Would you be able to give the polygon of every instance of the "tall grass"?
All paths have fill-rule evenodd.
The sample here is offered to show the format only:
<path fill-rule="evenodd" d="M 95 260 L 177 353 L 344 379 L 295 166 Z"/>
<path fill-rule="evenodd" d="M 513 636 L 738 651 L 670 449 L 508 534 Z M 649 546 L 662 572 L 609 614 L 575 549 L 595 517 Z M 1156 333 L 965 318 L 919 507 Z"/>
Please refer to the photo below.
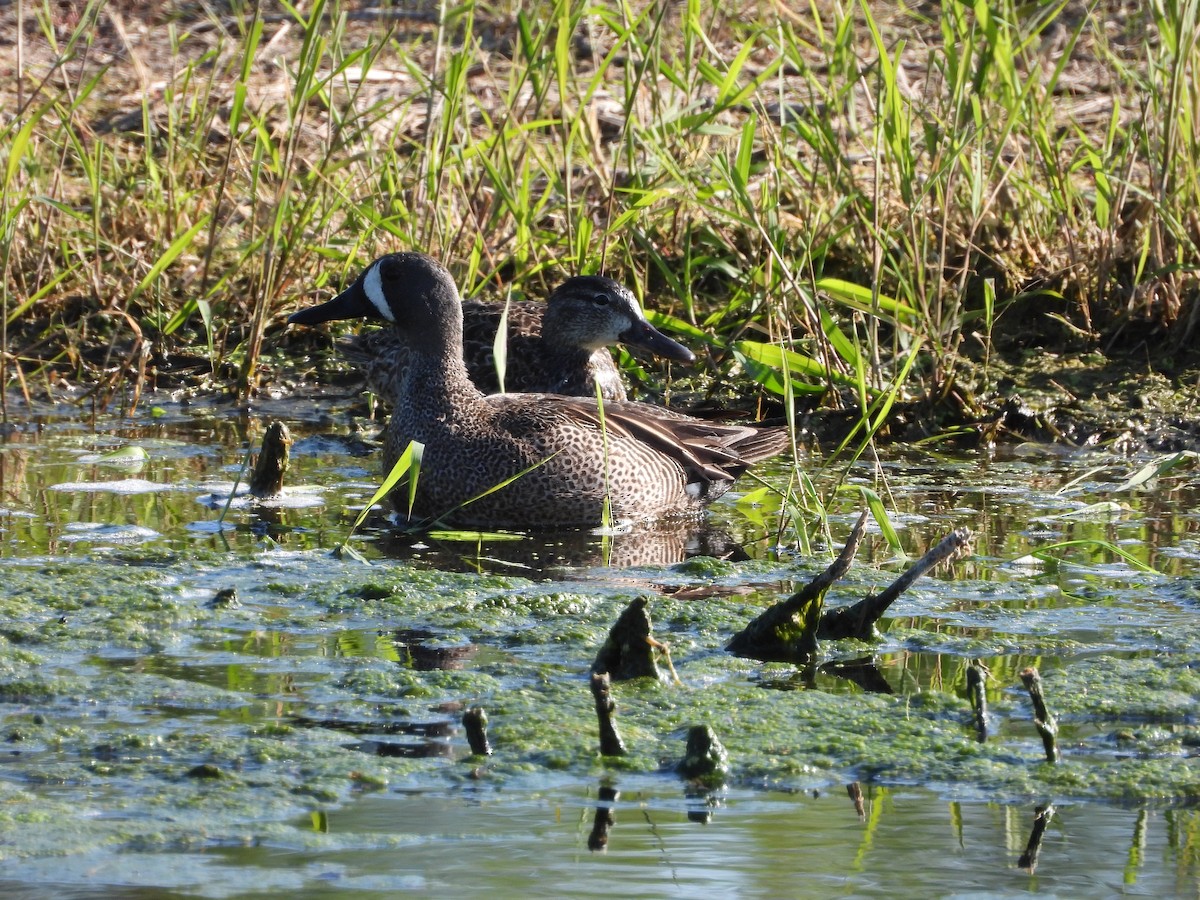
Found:
<path fill-rule="evenodd" d="M 52 385 L 51 374 L 98 385 L 106 397 L 128 376 L 140 382 L 196 347 L 220 383 L 251 391 L 274 350 L 284 314 L 386 250 L 419 247 L 450 262 L 467 293 L 514 284 L 536 294 L 567 272 L 603 269 L 651 294 L 652 319 L 707 352 L 688 390 L 747 396 L 749 380 L 769 403 L 845 406 L 861 411 L 854 447 L 881 429 L 896 401 L 946 396 L 966 379 L 965 359 L 993 352 L 992 331 L 1018 315 L 1093 343 L 1137 321 L 1164 327 L 1182 344 L 1197 325 L 1197 2 L 1154 1 L 1139 13 L 1115 5 L 1019 4 L 1012 0 L 943 4 L 935 21 L 887 3 L 744 4 L 735 15 L 697 0 L 441 4 L 433 16 L 399 4 L 370 18 L 354 4 L 322 0 L 303 6 L 234 3 L 136 30 L 129 0 L 92 0 L 70 21 L 59 6 L 17 3 L 22 55 L 0 122 L 3 383 Z"/>

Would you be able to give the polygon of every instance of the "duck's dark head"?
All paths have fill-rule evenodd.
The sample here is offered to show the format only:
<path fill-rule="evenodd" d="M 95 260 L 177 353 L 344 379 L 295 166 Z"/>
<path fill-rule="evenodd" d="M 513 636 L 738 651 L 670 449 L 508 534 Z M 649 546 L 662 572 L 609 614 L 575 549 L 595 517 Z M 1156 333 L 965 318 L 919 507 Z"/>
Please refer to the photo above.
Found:
<path fill-rule="evenodd" d="M 296 312 L 287 320 L 291 324 L 315 324 L 338 319 L 359 318 L 382 319 L 395 325 L 411 344 L 422 346 L 457 339 L 461 345 L 461 305 L 453 278 L 445 268 L 426 255 L 415 252 L 402 252 L 385 255 L 377 259 L 344 291 L 324 304 Z"/>
<path fill-rule="evenodd" d="M 604 276 L 574 276 L 557 287 L 549 297 L 543 329 L 543 339 L 581 348 L 591 352 L 618 342 L 672 360 L 689 363 L 695 358 L 692 352 L 651 325 L 631 291 L 617 282 Z"/>

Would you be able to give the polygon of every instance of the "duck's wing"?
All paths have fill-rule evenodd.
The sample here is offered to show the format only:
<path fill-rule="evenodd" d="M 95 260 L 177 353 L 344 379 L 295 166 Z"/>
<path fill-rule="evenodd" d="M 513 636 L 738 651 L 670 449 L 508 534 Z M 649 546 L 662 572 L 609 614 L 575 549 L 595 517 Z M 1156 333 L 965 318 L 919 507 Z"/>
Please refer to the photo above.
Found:
<path fill-rule="evenodd" d="M 784 427 L 759 427 L 712 423 L 639 402 L 605 402 L 602 413 L 594 399 L 527 394 L 488 398 L 495 405 L 497 425 L 520 438 L 547 434 L 561 428 L 607 429 L 608 434 L 639 442 L 678 464 L 684 471 L 688 484 L 727 485 L 755 462 L 781 453 L 791 445 L 789 435 Z M 706 488 L 701 495 L 711 496 Z"/>
<path fill-rule="evenodd" d="M 674 413 L 643 403 L 606 404 L 604 412 L 606 426 L 611 428 L 614 423 L 638 439 L 677 461 L 689 472 L 705 482 L 728 481 L 738 477 L 752 464 L 780 453 L 789 447 L 790 439 L 786 428 L 777 426 L 767 427 L 715 423 Z"/>

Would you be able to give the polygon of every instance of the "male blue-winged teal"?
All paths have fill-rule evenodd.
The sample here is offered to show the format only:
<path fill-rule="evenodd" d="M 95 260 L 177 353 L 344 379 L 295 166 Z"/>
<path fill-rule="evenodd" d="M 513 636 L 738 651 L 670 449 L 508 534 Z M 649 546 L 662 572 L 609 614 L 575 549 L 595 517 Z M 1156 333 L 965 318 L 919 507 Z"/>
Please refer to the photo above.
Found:
<path fill-rule="evenodd" d="M 725 491 L 754 462 L 781 452 L 790 444 L 786 429 L 714 424 L 646 404 L 547 394 L 484 394 L 470 381 L 462 355 L 463 328 L 462 307 L 454 281 L 445 268 L 423 254 L 405 251 L 377 259 L 348 289 L 326 304 L 295 313 L 288 321 L 307 324 L 349 317 L 382 318 L 393 324 L 411 352 L 385 438 L 384 465 L 390 470 L 411 439 L 425 445 L 412 512 L 416 516 L 452 524 L 527 529 L 600 525 L 605 519 L 606 502 L 611 522 L 633 521 L 692 514 Z M 407 491 L 394 495 L 397 507 L 405 511 Z"/>
<path fill-rule="evenodd" d="M 626 400 L 626 390 L 607 346 L 619 342 L 677 362 L 693 362 L 694 356 L 688 349 L 655 329 L 647 320 L 635 297 L 626 287 L 607 277 L 591 275 L 568 278 L 549 295 L 546 302 L 518 301 L 505 305 L 471 300 L 463 302 L 464 359 L 472 382 L 487 395 L 501 390 L 494 353 L 495 339 L 503 317 L 507 321 L 504 390 L 515 393 L 551 393 L 575 396 L 595 396 L 597 385 L 605 400 Z M 364 373 L 368 389 L 390 402 L 397 394 L 411 355 L 403 339 L 393 328 L 365 331 L 340 345 L 343 355 Z"/>

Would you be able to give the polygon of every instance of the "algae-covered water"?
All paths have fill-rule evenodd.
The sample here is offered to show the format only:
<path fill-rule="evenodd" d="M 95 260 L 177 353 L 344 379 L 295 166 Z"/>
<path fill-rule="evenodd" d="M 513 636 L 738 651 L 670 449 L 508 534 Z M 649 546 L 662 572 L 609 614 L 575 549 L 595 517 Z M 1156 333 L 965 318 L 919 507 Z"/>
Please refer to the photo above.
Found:
<path fill-rule="evenodd" d="M 331 554 L 373 492 L 377 477 L 369 430 L 354 435 L 335 404 L 281 402 L 252 409 L 164 403 L 134 418 L 80 419 L 76 408 L 38 410 L 8 433 L 0 453 L 0 894 L 7 896 L 325 896 L 395 892 L 460 896 L 869 896 L 1017 894 L 1194 896 L 1200 890 L 1198 776 L 1200 476 L 1189 456 L 1158 477 L 1129 483 L 1152 459 L 1031 446 L 968 456 L 909 450 L 854 467 L 825 525 L 811 512 L 781 522 L 779 502 L 753 492 L 790 483 L 789 466 L 768 467 L 714 507 L 707 528 L 537 538 L 394 534 L 379 511 L 349 541 L 366 559 Z M 922 579 L 891 608 L 877 643 L 826 643 L 815 666 L 739 660 L 722 649 L 738 628 L 829 564 L 862 504 L 858 484 L 882 495 L 907 555 L 917 557 L 956 526 L 972 529 L 974 553 Z M 656 638 L 667 643 L 677 678 L 614 685 L 625 758 L 601 759 L 587 669 L 615 618 L 635 597 L 648 596 Z M 287 495 L 265 506 L 226 498 L 267 418 L 286 420 L 296 439 Z M 709 724 L 727 748 L 731 765 L 723 787 L 690 785 L 675 772 L 690 725 Z M 890 583 L 906 566 L 875 530 L 829 603 L 849 603 Z M 1059 726 L 1060 764 L 1048 764 L 1018 672 L 1037 666 Z M 987 665 L 988 738 L 979 742 L 965 684 L 970 661 Z M 492 756 L 471 756 L 460 719 L 475 704 L 487 709 Z M 1038 806 L 1055 806 L 1034 865 L 1021 865 Z M 799 461 L 823 489 L 839 475 L 808 456 Z"/>

